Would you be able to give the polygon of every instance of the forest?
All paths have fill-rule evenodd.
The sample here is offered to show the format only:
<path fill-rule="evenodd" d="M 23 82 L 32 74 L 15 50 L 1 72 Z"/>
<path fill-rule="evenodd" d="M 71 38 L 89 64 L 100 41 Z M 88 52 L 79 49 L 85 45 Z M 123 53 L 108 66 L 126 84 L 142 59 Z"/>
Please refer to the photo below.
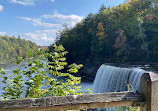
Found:
<path fill-rule="evenodd" d="M 58 33 L 56 44 L 62 44 L 69 53 L 67 57 L 69 63 L 77 62 L 78 63 L 86 64 L 90 62 L 94 63 L 99 64 L 110 62 L 115 63 L 128 63 L 132 62 L 147 63 L 151 62 L 154 63 L 158 61 L 158 12 L 158 3 L 153 0 L 132 0 L 119 5 L 115 7 L 107 7 L 104 5 L 102 5 L 98 13 L 93 14 L 91 13 L 83 20 L 74 27 L 72 28 L 68 28 L 67 25 L 64 25 L 64 30 Z M 52 46 L 50 46 L 48 50 L 52 51 Z"/>
<path fill-rule="evenodd" d="M 156 109 L 157 99 L 155 99 L 157 95 L 156 91 L 158 82 L 158 78 L 154 73 L 156 72 L 148 72 L 139 67 L 135 68 L 122 68 L 122 63 L 136 63 L 140 64 L 143 63 L 148 67 L 147 63 L 158 63 L 158 5 L 157 0 L 127 0 L 125 3 L 118 6 L 108 7 L 102 5 L 98 13 L 91 13 L 84 19 L 73 27 L 71 28 L 66 24 L 64 24 L 64 29 L 58 32 L 55 43 L 53 42 L 51 46 L 38 46 L 34 43 L 28 40 L 22 39 L 19 35 L 18 37 L 0 36 L 0 65 L 15 61 L 17 68 L 12 70 L 5 68 L 0 68 L 1 90 L 0 95 L 1 103 L 5 100 L 12 99 L 10 100 L 17 99 L 23 102 L 11 101 L 7 104 L 1 104 L 5 109 L 7 105 L 11 108 L 18 107 L 14 104 L 20 105 L 19 109 L 28 108 L 25 104 L 34 109 L 38 107 L 44 110 L 48 106 L 51 111 L 52 106 L 60 108 L 60 100 L 64 107 L 70 107 L 75 108 L 78 103 L 80 108 L 87 110 L 92 102 L 92 108 L 101 106 L 106 107 L 118 103 L 119 108 L 108 108 L 108 110 L 118 110 L 122 111 L 125 110 L 136 111 L 150 107 L 152 107 L 151 102 Z M 108 93 L 106 97 L 101 96 L 96 103 L 94 96 L 97 93 Z M 91 87 L 92 84 L 93 89 L 88 88 L 85 92 L 82 88 Z M 95 94 L 88 97 L 80 94 L 91 94 Z M 37 21 L 41 24 L 50 25 L 50 24 Z M 20 64 L 21 61 L 26 61 L 26 64 Z M 103 99 L 107 97 L 109 98 L 104 103 Z M 113 67 L 113 63 L 117 66 L 119 62 L 119 67 Z M 140 94 L 141 98 L 139 101 L 138 97 L 137 94 Z M 110 63 L 110 66 L 104 65 L 106 63 Z M 136 100 L 131 94 L 136 95 Z M 30 21 L 32 18 L 24 18 Z M 81 97 L 85 98 L 83 103 Z M 21 100 L 25 98 L 29 101 Z M 61 96 L 68 96 L 62 98 Z M 86 103 L 90 98 L 91 100 Z M 36 19 L 32 20 L 36 22 Z M 11 70 L 13 72 L 9 74 Z M 131 91 L 126 93 L 125 91 Z M 127 103 L 129 107 L 124 103 Z M 0 109 L 4 108 L 0 106 Z M 142 105 L 145 108 L 141 108 Z M 75 96 L 80 95 L 82 96 Z M 31 99 L 36 98 L 38 99 Z"/>
<path fill-rule="evenodd" d="M 38 46 L 34 43 L 30 41 L 23 39 L 20 38 L 20 35 L 18 38 L 14 37 L 10 37 L 6 35 L 7 36 L 0 36 L 0 64 L 4 64 L 10 62 L 12 62 L 16 60 L 18 56 L 25 58 L 29 57 L 29 53 L 27 52 L 36 52 L 39 47 L 40 46 Z"/>

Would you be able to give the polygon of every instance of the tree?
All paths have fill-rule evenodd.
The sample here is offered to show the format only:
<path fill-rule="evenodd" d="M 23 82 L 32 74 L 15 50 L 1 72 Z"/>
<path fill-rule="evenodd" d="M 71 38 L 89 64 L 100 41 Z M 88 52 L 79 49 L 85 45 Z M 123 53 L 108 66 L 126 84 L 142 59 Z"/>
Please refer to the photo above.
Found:
<path fill-rule="evenodd" d="M 65 51 L 64 52 L 64 47 L 62 45 L 56 46 L 54 43 L 53 48 L 54 46 L 54 51 L 51 53 L 45 53 L 41 50 L 39 50 L 38 54 L 38 58 L 31 57 L 31 58 L 27 60 L 27 66 L 21 65 L 19 65 L 19 68 L 13 70 L 14 75 L 9 75 L 9 77 L 5 75 L 5 71 L 1 68 L 1 76 L 3 85 L 3 89 L 4 91 L 2 95 L 3 99 L 18 99 L 23 98 L 21 93 L 25 94 L 25 98 L 33 98 L 49 96 L 60 96 L 76 94 L 82 93 L 80 91 L 81 86 L 75 86 L 81 82 L 81 78 L 73 76 L 72 73 L 77 73 L 78 71 L 82 66 L 82 64 L 78 65 L 74 63 L 70 65 L 68 65 L 66 61 L 65 63 L 66 58 L 64 56 L 69 52 Z M 22 61 L 24 60 L 20 56 L 16 62 L 18 64 Z M 53 78 L 49 78 L 46 73 L 51 73 L 53 76 Z M 65 67 L 69 67 L 68 68 L 67 72 L 63 72 L 63 71 Z M 51 58 L 51 62 L 48 61 L 48 58 Z M 22 67 L 26 69 L 22 71 Z M 25 80 L 21 78 L 24 76 Z M 62 76 L 62 79 L 58 79 L 61 78 Z M 32 55 L 31 52 L 30 55 Z"/>
<path fill-rule="evenodd" d="M 126 36 L 124 34 L 124 30 L 119 29 L 119 30 L 114 33 L 118 34 L 115 42 L 114 47 L 115 47 L 117 51 L 116 52 L 117 57 L 123 56 L 126 56 L 127 52 L 126 38 Z M 124 58 L 125 58 L 126 57 L 124 57 Z"/>
<path fill-rule="evenodd" d="M 14 37 L 4 36 L 0 36 L 0 50 L 4 53 L 1 53 L 1 57 L 0 64 L 10 62 L 15 60 L 15 58 L 16 60 L 18 56 L 23 56 L 25 60 L 28 56 L 28 51 L 35 52 L 37 51 L 38 47 L 36 44 L 30 41 L 25 40 L 20 38 L 20 36 L 17 37 L 19 38 L 17 38 L 13 36 Z"/>

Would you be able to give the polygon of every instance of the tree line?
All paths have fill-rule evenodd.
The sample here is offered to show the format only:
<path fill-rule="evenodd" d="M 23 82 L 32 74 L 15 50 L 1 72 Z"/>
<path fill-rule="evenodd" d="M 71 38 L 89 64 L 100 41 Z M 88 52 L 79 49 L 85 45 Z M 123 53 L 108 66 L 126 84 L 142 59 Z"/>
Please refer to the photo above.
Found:
<path fill-rule="evenodd" d="M 108 8 L 104 5 L 102 5 L 98 13 L 94 14 L 91 13 L 83 20 L 74 27 L 69 29 L 66 24 L 64 29 L 58 33 L 56 44 L 62 44 L 66 49 L 70 53 L 67 58 L 70 63 L 74 62 L 81 63 L 86 63 L 86 61 L 91 61 L 100 63 L 111 62 L 157 62 L 158 60 L 158 5 L 157 1 L 151 0 L 131 0 L 126 2 L 115 7 L 108 7 Z M 49 48 L 50 52 L 52 49 L 52 45 Z"/>
<path fill-rule="evenodd" d="M 18 38 L 14 37 L 10 37 L 6 35 L 7 36 L 0 36 L 0 64 L 5 64 L 3 63 L 11 62 L 16 60 L 18 56 L 20 56 L 24 58 L 30 57 L 29 56 L 29 52 L 36 52 L 39 47 L 40 46 L 38 46 L 34 43 L 28 40 L 22 39 L 21 40 L 20 35 Z"/>

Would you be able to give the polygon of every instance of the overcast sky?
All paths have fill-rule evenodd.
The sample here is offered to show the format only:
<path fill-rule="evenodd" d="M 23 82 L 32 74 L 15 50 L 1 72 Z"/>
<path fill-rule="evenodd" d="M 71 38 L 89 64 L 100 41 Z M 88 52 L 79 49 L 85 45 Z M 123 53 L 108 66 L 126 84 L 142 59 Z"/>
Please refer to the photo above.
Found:
<path fill-rule="evenodd" d="M 56 37 L 56 34 L 57 30 L 62 29 L 62 24 L 67 23 L 69 27 L 73 27 L 75 24 L 79 22 L 84 18 L 90 13 L 97 13 L 100 8 L 103 4 L 107 6 L 116 6 L 124 2 L 124 0 L 0 0 L 0 35 L 6 35 L 13 36 L 13 35 L 17 37 L 19 35 L 23 38 L 30 40 L 42 46 L 47 46 L 53 43 Z"/>

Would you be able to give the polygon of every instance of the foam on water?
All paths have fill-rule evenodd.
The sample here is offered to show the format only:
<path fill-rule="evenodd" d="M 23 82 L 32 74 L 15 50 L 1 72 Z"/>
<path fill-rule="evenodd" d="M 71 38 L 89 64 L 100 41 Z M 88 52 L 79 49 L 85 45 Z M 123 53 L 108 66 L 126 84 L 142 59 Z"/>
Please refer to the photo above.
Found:
<path fill-rule="evenodd" d="M 122 68 L 113 66 L 105 65 L 101 65 L 97 72 L 94 82 L 93 87 L 93 92 L 96 93 L 114 92 L 126 91 L 128 90 L 127 85 L 130 84 L 131 84 L 134 91 L 140 91 L 140 80 L 143 73 L 145 73 L 145 70 L 138 68 Z"/>

